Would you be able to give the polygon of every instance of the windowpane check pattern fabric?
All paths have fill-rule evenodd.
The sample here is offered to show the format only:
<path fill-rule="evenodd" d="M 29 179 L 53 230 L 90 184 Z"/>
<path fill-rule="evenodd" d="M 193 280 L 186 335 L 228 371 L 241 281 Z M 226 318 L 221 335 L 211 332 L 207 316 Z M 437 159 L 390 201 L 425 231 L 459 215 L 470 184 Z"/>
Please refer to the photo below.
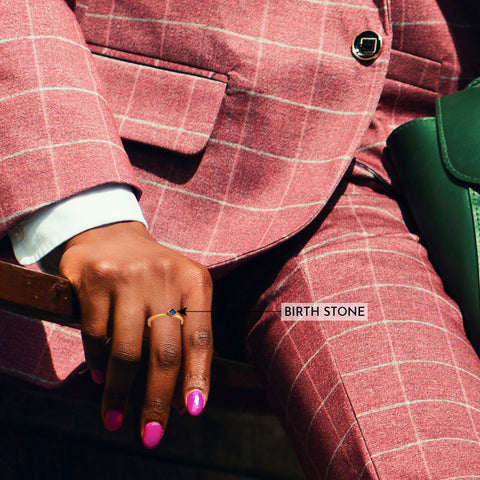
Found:
<path fill-rule="evenodd" d="M 405 229 L 402 214 L 393 200 L 386 201 L 383 195 L 355 182 L 359 178 L 355 175 L 319 230 L 304 245 L 299 255 L 286 262 L 270 288 L 262 296 L 260 304 L 268 304 L 268 310 L 279 310 L 285 298 L 292 302 L 368 302 L 368 321 L 345 322 L 310 321 L 284 322 L 273 312 L 266 313 L 249 333 L 249 351 L 260 367 L 272 405 L 294 442 L 309 478 L 328 479 L 433 479 L 474 478 L 480 470 L 478 455 L 480 447 L 480 362 L 465 336 L 460 313 L 456 304 L 444 294 L 441 282 L 430 265 L 426 253 L 415 237 Z"/>
<path fill-rule="evenodd" d="M 475 2 L 386 0 L 318 1 L 309 0 L 187 1 L 78 1 L 74 14 L 63 0 L 5 0 L 0 7 L 0 45 L 3 61 L 0 88 L 0 111 L 3 119 L 0 143 L 0 226 L 2 235 L 37 208 L 106 182 L 127 184 L 135 187 L 152 232 L 158 240 L 209 266 L 214 276 L 248 267 L 250 277 L 235 290 L 238 297 L 246 287 L 255 292 L 252 308 L 277 309 L 282 301 L 318 302 L 322 301 L 369 302 L 369 320 L 366 324 L 283 322 L 269 312 L 250 321 L 247 339 L 249 353 L 260 370 L 273 406 L 295 445 L 309 479 L 430 479 L 479 478 L 479 361 L 465 337 L 458 307 L 445 293 L 417 238 L 408 231 L 400 209 L 387 190 L 379 189 L 358 166 L 344 178 L 354 157 L 389 181 L 388 164 L 382 153 L 388 133 L 401 122 L 432 112 L 435 97 L 455 91 L 479 73 L 480 16 Z M 79 332 L 19 317 L 0 316 L 0 369 L 47 386 L 60 384 L 83 360 Z M 349 54 L 353 38 L 363 30 L 374 30 L 383 37 L 383 49 L 377 61 L 363 65 Z M 126 138 L 127 159 L 118 131 Z"/>

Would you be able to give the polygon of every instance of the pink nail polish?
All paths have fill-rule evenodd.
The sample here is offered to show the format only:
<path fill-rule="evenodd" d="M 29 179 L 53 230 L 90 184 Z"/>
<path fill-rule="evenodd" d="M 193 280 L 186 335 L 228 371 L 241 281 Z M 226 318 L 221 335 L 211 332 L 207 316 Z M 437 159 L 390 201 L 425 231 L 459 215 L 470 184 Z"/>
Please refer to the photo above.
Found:
<path fill-rule="evenodd" d="M 105 376 L 102 370 L 96 369 L 91 371 L 91 375 L 92 379 L 95 383 L 99 385 L 103 384 L 105 380 Z"/>
<path fill-rule="evenodd" d="M 201 413 L 204 407 L 204 399 L 201 390 L 194 390 L 187 396 L 187 409 L 191 416 L 195 416 Z"/>
<path fill-rule="evenodd" d="M 157 446 L 161 439 L 163 435 L 163 428 L 159 422 L 152 421 L 146 424 L 144 428 L 143 434 L 142 436 L 143 444 L 146 448 L 151 449 Z"/>
<path fill-rule="evenodd" d="M 113 432 L 117 430 L 121 427 L 123 420 L 123 414 L 121 411 L 117 410 L 110 410 L 105 413 L 104 420 L 105 428 L 111 432 Z"/>

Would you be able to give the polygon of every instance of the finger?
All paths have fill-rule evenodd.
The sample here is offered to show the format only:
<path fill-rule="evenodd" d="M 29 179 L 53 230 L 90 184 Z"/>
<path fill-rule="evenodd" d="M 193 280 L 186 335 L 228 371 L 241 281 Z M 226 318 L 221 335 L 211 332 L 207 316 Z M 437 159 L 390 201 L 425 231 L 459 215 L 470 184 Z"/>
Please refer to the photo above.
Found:
<path fill-rule="evenodd" d="M 141 357 L 142 342 L 145 317 L 144 311 L 135 299 L 131 299 L 126 295 L 122 295 L 114 305 L 113 320 L 113 332 L 102 404 L 102 413 L 106 428 L 111 431 L 117 430 L 122 424 L 124 412 L 128 397 Z"/>
<path fill-rule="evenodd" d="M 188 411 L 192 415 L 197 415 L 201 413 L 207 401 L 209 392 L 211 363 L 213 354 L 213 338 L 211 322 L 211 294 L 203 292 L 199 295 L 186 299 L 186 304 L 194 306 L 191 313 L 188 313 L 183 325 L 184 377 L 184 383 L 183 387 L 184 401 Z"/>
<path fill-rule="evenodd" d="M 172 401 L 172 405 L 181 416 L 188 411 L 187 410 L 184 402 L 183 389 L 183 377 L 184 379 L 183 361 L 180 369 L 175 387 Z"/>
<path fill-rule="evenodd" d="M 83 302 L 80 298 L 82 317 L 82 338 L 86 362 L 91 374 L 93 381 L 98 384 L 104 383 L 106 369 L 108 358 L 108 347 L 107 328 L 110 311 L 110 300 L 108 295 L 89 295 Z"/>
<path fill-rule="evenodd" d="M 87 334 L 82 331 L 82 338 L 84 349 L 87 366 L 90 372 L 93 381 L 98 385 L 102 385 L 105 381 L 106 372 L 108 360 L 108 337 L 101 335 L 91 335 Z"/>
<path fill-rule="evenodd" d="M 143 443 L 146 448 L 153 448 L 158 444 L 162 437 L 168 421 L 172 400 L 177 379 L 181 367 L 182 357 L 181 326 L 178 318 L 165 316 L 155 318 L 151 323 L 150 336 L 150 352 L 146 394 L 141 423 L 141 432 Z"/>

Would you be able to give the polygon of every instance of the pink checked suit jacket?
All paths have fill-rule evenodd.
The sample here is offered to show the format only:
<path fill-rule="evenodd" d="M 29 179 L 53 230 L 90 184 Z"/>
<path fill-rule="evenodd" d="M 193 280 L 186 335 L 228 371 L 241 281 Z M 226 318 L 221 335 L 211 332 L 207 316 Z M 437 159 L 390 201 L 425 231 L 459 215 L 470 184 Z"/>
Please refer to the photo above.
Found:
<path fill-rule="evenodd" d="M 431 112 L 432 97 L 457 90 L 463 76 L 473 76 L 478 49 L 478 32 L 467 25 L 478 6 L 462 9 L 455 0 L 418 0 L 412 9 L 399 0 L 316 1 L 312 0 L 177 0 L 79 0 L 75 6 L 62 0 L 3 0 L 0 5 L 0 119 L 0 236 L 39 208 L 100 184 L 117 183 L 132 185 L 138 195 L 152 234 L 159 240 L 214 269 L 250 257 L 293 235 L 320 213 L 355 155 L 384 174 L 384 170 L 368 153 L 382 146 L 389 131 L 404 120 Z M 380 57 L 371 63 L 362 63 L 351 55 L 351 42 L 363 30 L 373 30 L 384 38 Z M 377 105 L 387 82 L 402 82 L 406 89 L 418 89 L 418 103 L 407 107 L 396 106 L 394 97 L 384 103 L 397 111 L 387 119 Z M 70 354 L 64 355 L 56 377 L 64 378 L 81 359 L 81 347 L 76 337 L 74 349 L 64 335 Z M 16 358 L 2 359 L 14 371 Z M 130 161 L 122 146 L 121 137 L 127 140 Z M 450 28 L 460 43 L 452 44 Z M 34 380 L 41 376 L 28 370 Z"/>

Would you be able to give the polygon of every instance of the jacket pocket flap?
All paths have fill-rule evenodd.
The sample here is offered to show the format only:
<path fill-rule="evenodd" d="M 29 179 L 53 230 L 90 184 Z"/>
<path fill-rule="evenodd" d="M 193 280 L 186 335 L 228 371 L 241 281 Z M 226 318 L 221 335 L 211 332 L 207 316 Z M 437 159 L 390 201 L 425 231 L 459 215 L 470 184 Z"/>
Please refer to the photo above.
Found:
<path fill-rule="evenodd" d="M 94 54 L 96 65 L 105 87 L 107 100 L 117 122 L 120 135 L 125 139 L 137 141 L 185 154 L 196 154 L 204 149 L 211 134 L 225 93 L 226 83 L 205 77 L 151 67 Z"/>
<path fill-rule="evenodd" d="M 480 87 L 471 87 L 456 93 L 437 99 L 436 108 L 437 130 L 442 157 L 445 167 L 457 180 L 480 185 Z"/>

